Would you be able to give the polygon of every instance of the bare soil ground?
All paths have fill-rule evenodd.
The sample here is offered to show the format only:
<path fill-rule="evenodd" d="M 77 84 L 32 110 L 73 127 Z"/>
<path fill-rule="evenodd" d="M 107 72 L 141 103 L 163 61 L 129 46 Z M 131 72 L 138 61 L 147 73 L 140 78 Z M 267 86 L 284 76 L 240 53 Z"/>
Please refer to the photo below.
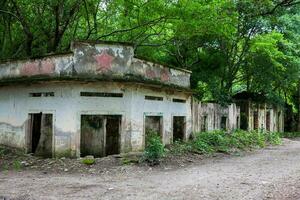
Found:
<path fill-rule="evenodd" d="M 85 166 L 75 159 L 39 159 L 29 156 L 2 157 L 0 163 L 5 169 L 0 171 L 0 199 L 89 199 L 217 199 L 224 200 L 231 199 L 255 199 L 296 200 L 300 199 L 300 140 L 285 140 L 283 145 L 232 155 L 218 154 L 209 158 L 198 155 L 190 155 L 186 157 L 170 158 L 163 162 L 160 166 L 152 167 L 144 165 L 123 165 L 120 157 L 110 157 L 96 160 L 96 164 L 92 166 Z M 22 162 L 22 167 L 15 163 L 16 158 Z"/>

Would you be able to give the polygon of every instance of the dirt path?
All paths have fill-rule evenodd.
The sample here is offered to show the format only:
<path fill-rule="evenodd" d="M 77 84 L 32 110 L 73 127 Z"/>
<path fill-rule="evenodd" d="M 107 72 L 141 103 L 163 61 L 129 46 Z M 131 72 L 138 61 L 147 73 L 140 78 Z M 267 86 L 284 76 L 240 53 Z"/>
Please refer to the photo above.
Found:
<path fill-rule="evenodd" d="M 47 174 L 37 171 L 8 172 L 0 175 L 0 196 L 18 199 L 221 199 L 256 199 L 300 199 L 300 141 L 295 141 L 285 140 L 283 146 L 270 147 L 263 150 L 259 150 L 245 155 L 220 158 L 209 158 L 199 162 L 191 164 L 185 167 L 161 168 L 148 168 L 133 166 L 125 166 L 112 173 L 98 175 L 66 173 L 55 173 Z"/>

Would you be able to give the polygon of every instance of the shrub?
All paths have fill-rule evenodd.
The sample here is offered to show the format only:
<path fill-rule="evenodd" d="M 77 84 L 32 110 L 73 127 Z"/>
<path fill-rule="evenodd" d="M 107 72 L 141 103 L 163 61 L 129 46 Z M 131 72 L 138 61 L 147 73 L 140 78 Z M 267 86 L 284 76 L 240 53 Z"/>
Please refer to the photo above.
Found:
<path fill-rule="evenodd" d="M 195 142 L 205 148 L 210 151 L 209 149 L 212 149 L 213 151 L 224 152 L 228 152 L 229 150 L 229 146 L 230 140 L 229 142 L 228 134 L 223 131 L 213 131 L 211 132 L 206 132 L 198 133 L 196 136 L 196 140 Z M 205 145 L 205 144 L 209 147 L 206 148 Z M 204 144 L 200 144 L 202 143 L 206 143 Z"/>
<path fill-rule="evenodd" d="M 273 145 L 278 145 L 282 143 L 281 134 L 282 133 L 276 132 L 267 132 L 266 134 L 266 138 L 267 142 Z"/>
<path fill-rule="evenodd" d="M 193 151 L 199 153 L 203 153 L 203 154 L 207 153 L 211 153 L 215 151 L 212 146 L 211 146 L 205 142 L 199 139 L 197 141 L 196 139 L 193 143 Z"/>
<path fill-rule="evenodd" d="M 21 170 L 22 166 L 21 162 L 17 160 L 14 160 L 13 162 L 13 166 L 14 170 L 19 171 Z"/>
<path fill-rule="evenodd" d="M 181 155 L 189 152 L 193 150 L 193 147 L 191 142 L 175 141 L 173 144 L 168 147 L 170 153 L 174 155 Z"/>
<path fill-rule="evenodd" d="M 81 163 L 88 165 L 91 165 L 95 163 L 95 161 L 94 156 L 85 156 L 85 157 L 81 159 Z"/>
<path fill-rule="evenodd" d="M 159 135 L 155 132 L 151 132 L 153 131 L 147 133 L 146 141 L 146 145 L 144 153 L 143 159 L 153 165 L 159 164 L 161 158 L 163 157 L 164 153 L 164 146 Z"/>

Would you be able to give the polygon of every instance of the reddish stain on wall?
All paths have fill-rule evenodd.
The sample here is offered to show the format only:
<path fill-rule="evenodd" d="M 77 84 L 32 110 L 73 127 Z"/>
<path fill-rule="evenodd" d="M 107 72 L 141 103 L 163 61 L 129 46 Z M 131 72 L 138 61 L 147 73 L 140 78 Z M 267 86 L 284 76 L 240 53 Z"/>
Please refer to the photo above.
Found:
<path fill-rule="evenodd" d="M 114 60 L 114 57 L 110 55 L 105 51 L 101 52 L 103 53 L 94 56 L 95 61 L 96 60 L 98 67 L 96 69 L 97 71 L 104 72 L 111 70 L 112 61 Z"/>
<path fill-rule="evenodd" d="M 55 68 L 55 66 L 53 62 L 49 59 L 47 59 L 45 60 L 40 61 L 28 62 L 26 63 L 22 66 L 20 71 L 21 75 L 27 76 L 40 75 L 50 74 L 54 72 Z"/>
<path fill-rule="evenodd" d="M 40 73 L 43 74 L 50 74 L 54 72 L 55 70 L 55 66 L 53 62 L 49 59 L 45 59 L 47 60 L 43 60 L 41 63 Z"/>
<path fill-rule="evenodd" d="M 169 71 L 168 69 L 163 69 L 161 72 L 161 78 L 160 76 L 161 80 L 162 81 L 169 81 L 170 80 Z"/>
<path fill-rule="evenodd" d="M 35 61 L 37 62 L 28 62 L 23 65 L 21 69 L 21 75 L 27 75 L 25 76 L 34 75 L 38 75 L 39 73 L 39 62 Z"/>
<path fill-rule="evenodd" d="M 151 69 L 147 69 L 146 72 L 146 77 L 152 79 L 156 78 L 156 76 L 155 71 Z"/>

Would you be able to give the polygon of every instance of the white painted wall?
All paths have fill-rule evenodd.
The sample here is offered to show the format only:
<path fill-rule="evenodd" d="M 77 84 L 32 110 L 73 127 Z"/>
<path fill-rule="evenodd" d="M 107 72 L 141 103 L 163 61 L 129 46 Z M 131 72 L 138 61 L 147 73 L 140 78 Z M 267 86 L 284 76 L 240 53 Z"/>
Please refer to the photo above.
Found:
<path fill-rule="evenodd" d="M 134 151 L 138 151 L 144 149 L 144 119 L 146 115 L 159 115 L 163 116 L 163 142 L 168 145 L 172 140 L 172 116 L 186 116 L 186 139 L 192 131 L 191 120 L 191 96 L 182 92 L 167 91 L 159 88 L 155 89 L 151 89 L 138 84 L 113 83 L 97 82 L 99 83 L 58 82 L 23 86 L 6 86 L 0 87 L 0 143 L 21 148 L 26 148 L 26 122 L 29 113 L 37 113 L 42 112 L 54 114 L 54 148 L 56 153 L 59 153 L 71 150 L 73 154 L 79 156 L 80 144 L 80 118 L 81 114 L 85 114 L 122 115 L 121 152 Z M 123 98 L 103 97 L 81 97 L 79 92 L 116 92 L 124 94 Z M 30 92 L 55 92 L 55 97 L 29 97 Z M 164 101 L 157 101 L 145 100 L 144 95 L 162 96 Z M 172 98 L 186 99 L 186 103 L 180 103 L 172 102 Z"/>

